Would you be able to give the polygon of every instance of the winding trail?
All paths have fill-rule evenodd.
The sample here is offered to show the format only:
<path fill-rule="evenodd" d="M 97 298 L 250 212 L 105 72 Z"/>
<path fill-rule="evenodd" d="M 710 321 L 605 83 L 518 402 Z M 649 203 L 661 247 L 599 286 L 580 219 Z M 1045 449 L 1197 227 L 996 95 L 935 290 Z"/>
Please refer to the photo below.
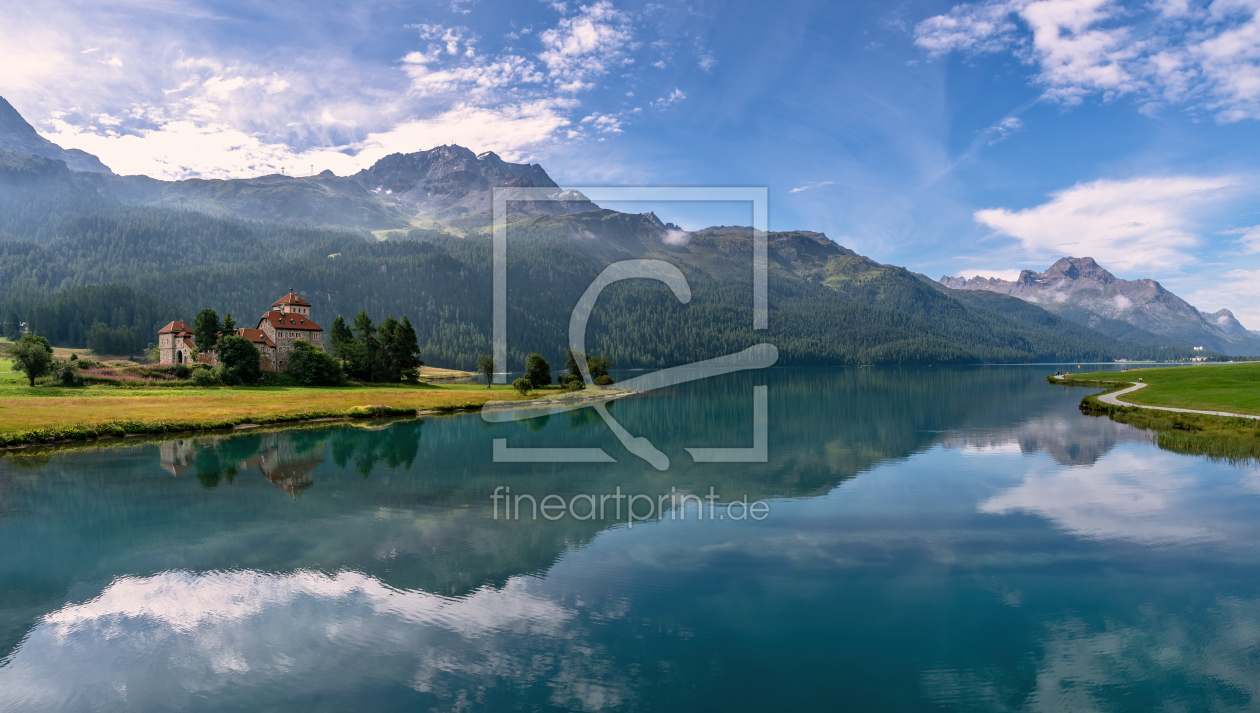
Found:
<path fill-rule="evenodd" d="M 1135 392 L 1149 385 L 1145 383 L 1137 383 L 1130 387 L 1110 394 L 1097 396 L 1098 400 L 1111 405 L 1184 413 L 1230 417 L 1246 418 L 1260 421 L 1260 416 L 1254 415 L 1225 412 L 1198 410 L 1154 406 L 1120 401 L 1118 397 Z M 1056 376 L 1061 380 L 1065 380 L 1063 376 Z"/>

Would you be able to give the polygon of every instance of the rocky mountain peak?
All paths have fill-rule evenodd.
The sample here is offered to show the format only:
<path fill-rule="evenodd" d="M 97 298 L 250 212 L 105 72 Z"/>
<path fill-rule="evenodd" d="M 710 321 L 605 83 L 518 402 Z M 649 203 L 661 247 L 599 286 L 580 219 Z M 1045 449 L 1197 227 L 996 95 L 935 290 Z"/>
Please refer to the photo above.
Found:
<path fill-rule="evenodd" d="M 1109 283 L 1116 280 L 1115 276 L 1103 268 L 1091 257 L 1078 258 L 1072 257 L 1066 257 L 1058 260 L 1041 275 L 1042 279 L 1061 277 L 1073 280 L 1084 279 L 1094 280 L 1104 283 Z"/>
<path fill-rule="evenodd" d="M 64 149 L 40 135 L 7 100 L 0 96 L 0 148 L 17 153 L 39 156 L 47 159 L 65 162 L 68 168 L 75 171 L 111 174 L 111 170 L 102 163 L 97 157 L 77 149 Z"/>
<path fill-rule="evenodd" d="M 429 150 L 405 154 L 396 153 L 382 158 L 371 167 L 354 174 L 351 178 L 379 199 L 398 204 L 420 212 L 438 214 L 491 212 L 491 188 L 560 188 L 539 164 L 518 164 L 505 161 L 494 152 L 475 153 L 469 149 L 458 145 L 442 145 Z M 554 202 L 522 202 L 513 206 L 513 211 L 525 213 L 568 213 L 591 209 L 593 205 L 583 199 Z"/>
<path fill-rule="evenodd" d="M 1231 354 L 1258 353 L 1260 343 L 1226 309 L 1211 315 L 1203 313 L 1152 279 L 1127 280 L 1116 277 L 1091 258 L 1063 257 L 1042 273 L 1024 269 L 1015 281 L 978 277 L 970 279 L 945 276 L 939 282 L 950 289 L 992 291 L 1016 297 L 1088 326 L 1097 319 L 1125 322 L 1142 330 Z"/>

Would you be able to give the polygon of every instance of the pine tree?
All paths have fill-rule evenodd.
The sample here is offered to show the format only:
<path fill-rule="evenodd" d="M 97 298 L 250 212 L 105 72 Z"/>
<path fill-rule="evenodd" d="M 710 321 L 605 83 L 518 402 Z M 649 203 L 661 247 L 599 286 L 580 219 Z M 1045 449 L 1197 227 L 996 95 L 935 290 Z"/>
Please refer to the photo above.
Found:
<path fill-rule="evenodd" d="M 212 309 L 207 308 L 200 311 L 196 316 L 194 322 L 194 342 L 199 353 L 205 353 L 215 348 L 219 334 L 222 330 L 217 313 Z"/>

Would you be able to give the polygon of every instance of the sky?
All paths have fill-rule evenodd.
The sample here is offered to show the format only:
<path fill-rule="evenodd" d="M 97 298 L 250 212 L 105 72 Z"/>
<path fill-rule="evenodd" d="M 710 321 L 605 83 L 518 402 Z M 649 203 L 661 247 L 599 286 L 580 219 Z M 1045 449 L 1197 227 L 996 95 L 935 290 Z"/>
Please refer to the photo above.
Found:
<path fill-rule="evenodd" d="M 768 186 L 772 230 L 815 230 L 864 255 L 931 275 L 1015 277 L 1021 269 L 1043 270 L 1060 256 L 1093 257 L 1120 278 L 1154 278 L 1204 311 L 1229 308 L 1252 330 L 1260 324 L 1260 0 L 1080 0 L 687 2 L 435 0 L 431 2 L 214 1 L 174 0 L 22 3 L 0 0 L 0 92 L 50 141 L 96 154 L 116 172 L 168 179 L 318 172 L 350 174 L 390 153 L 418 151 L 449 143 L 542 165 L 560 185 Z M 658 212 L 689 230 L 713 223 L 747 223 L 748 210 L 727 205 L 662 207 Z"/>

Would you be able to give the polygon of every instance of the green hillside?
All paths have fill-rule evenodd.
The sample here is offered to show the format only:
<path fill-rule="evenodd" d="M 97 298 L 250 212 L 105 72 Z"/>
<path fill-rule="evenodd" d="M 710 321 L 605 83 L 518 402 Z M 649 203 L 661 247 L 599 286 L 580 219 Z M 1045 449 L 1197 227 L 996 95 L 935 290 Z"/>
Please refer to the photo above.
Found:
<path fill-rule="evenodd" d="M 327 192 L 362 200 L 342 179 L 229 182 L 181 182 L 180 195 L 201 195 L 192 204 L 140 193 L 175 189 L 152 179 L 69 175 L 57 161 L 0 155 L 0 222 L 11 235 L 0 237 L 0 311 L 14 310 L 59 344 L 81 347 L 94 323 L 124 336 L 172 316 L 173 305 L 186 320 L 204 306 L 231 313 L 248 325 L 290 286 L 312 303 L 316 321 L 328 327 L 336 315 L 410 316 L 430 365 L 469 369 L 491 346 L 491 242 L 485 230 L 461 238 L 434 228 L 392 232 L 394 239 L 379 242 L 366 233 L 283 222 Z M 519 217 L 509 227 L 509 368 L 519 368 L 531 350 L 561 362 L 571 309 L 588 284 L 611 261 L 656 257 L 680 267 L 692 287 L 693 301 L 681 305 L 663 284 L 638 279 L 607 288 L 592 316 L 587 344 L 622 368 L 656 368 L 729 354 L 766 340 L 778 345 L 783 364 L 939 363 L 1081 361 L 1182 356 L 1179 352 L 1119 341 L 1025 303 L 974 292 L 959 294 L 929 285 L 903 268 L 879 264 L 812 232 L 791 231 L 768 234 L 770 329 L 752 331 L 752 232 L 744 227 L 711 228 L 687 235 L 649 215 L 597 210 L 574 214 Z M 78 310 L 88 286 L 108 284 L 135 290 L 98 295 L 110 308 Z M 122 206 L 142 199 L 158 205 L 192 205 L 200 210 Z M 380 213 L 364 213 L 362 225 L 396 213 L 379 203 Z M 351 211 L 332 197 L 329 217 Z M 109 190 L 86 190 L 92 181 L 108 181 Z"/>

